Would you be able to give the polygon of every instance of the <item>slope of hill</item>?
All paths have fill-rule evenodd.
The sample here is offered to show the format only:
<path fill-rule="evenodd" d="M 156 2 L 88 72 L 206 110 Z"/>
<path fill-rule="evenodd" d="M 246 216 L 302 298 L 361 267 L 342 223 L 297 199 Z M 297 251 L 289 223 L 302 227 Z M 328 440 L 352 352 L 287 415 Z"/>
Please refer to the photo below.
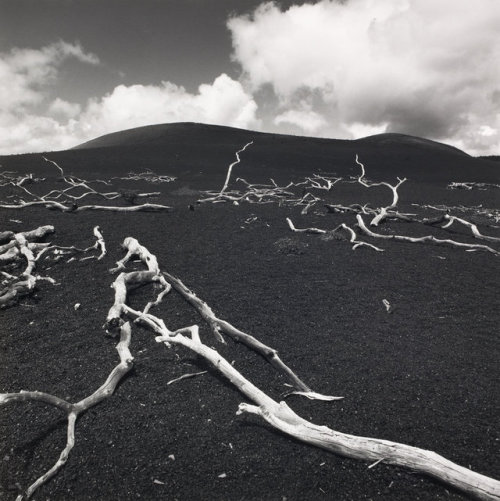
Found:
<path fill-rule="evenodd" d="M 384 133 L 370 136 L 356 140 L 357 143 L 376 144 L 386 147 L 392 145 L 399 147 L 414 147 L 436 152 L 440 151 L 450 153 L 448 154 L 467 155 L 465 152 L 455 147 L 435 141 L 408 135 L 396 133 Z"/>
<path fill-rule="evenodd" d="M 398 133 L 383 133 L 351 141 L 345 140 L 331 140 L 327 139 L 301 136 L 291 136 L 266 133 L 224 126 L 219 126 L 187 122 L 145 126 L 121 131 L 104 135 L 76 146 L 72 149 L 84 149 L 106 147 L 131 146 L 145 145 L 150 146 L 164 145 L 172 141 L 184 141 L 191 137 L 197 142 L 214 142 L 227 141 L 228 136 L 239 140 L 262 140 L 269 142 L 270 138 L 282 140 L 305 140 L 312 143 L 329 142 L 338 146 L 342 144 L 346 145 L 351 143 L 360 147 L 364 145 L 377 145 L 401 148 L 410 146 L 429 151 L 444 151 L 461 155 L 467 155 L 463 151 L 445 144 L 430 140 Z"/>
<path fill-rule="evenodd" d="M 62 163 L 69 168 L 93 173 L 137 170 L 146 165 L 153 170 L 166 170 L 176 176 L 194 172 L 217 176 L 224 175 L 224 166 L 233 153 L 250 141 L 254 143 L 245 156 L 244 165 L 250 170 L 256 181 L 262 182 L 271 177 L 286 180 L 291 172 L 335 172 L 341 175 L 354 175 L 359 171 L 354 160 L 357 153 L 361 161 L 365 163 L 372 173 L 389 179 L 400 175 L 417 181 L 436 182 L 469 181 L 495 183 L 498 179 L 498 163 L 471 157 L 455 148 L 428 140 L 397 134 L 383 134 L 352 141 L 270 134 L 218 126 L 190 123 L 177 123 L 142 127 L 106 135 L 78 146 L 70 150 L 51 153 L 51 158 Z M 41 155 L 17 155 L 0 158 L 3 165 L 26 170 L 39 164 Z"/>
<path fill-rule="evenodd" d="M 190 122 L 181 122 L 146 126 L 129 129 L 108 134 L 101 136 L 76 146 L 72 149 L 84 149 L 106 147 L 131 146 L 145 145 L 152 146 L 165 145 L 172 141 L 185 141 L 191 138 L 198 142 L 214 142 L 226 141 L 229 136 L 234 140 L 244 140 L 245 138 L 266 135 L 263 133 L 230 127 L 210 125 Z"/>

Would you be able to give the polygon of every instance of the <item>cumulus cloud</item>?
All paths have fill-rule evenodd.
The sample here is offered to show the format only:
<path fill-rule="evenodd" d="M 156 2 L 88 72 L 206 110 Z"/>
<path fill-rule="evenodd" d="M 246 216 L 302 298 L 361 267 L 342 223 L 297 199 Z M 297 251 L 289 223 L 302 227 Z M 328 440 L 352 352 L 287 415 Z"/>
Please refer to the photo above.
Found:
<path fill-rule="evenodd" d="M 100 99 L 91 100 L 79 119 L 77 127 L 80 136 L 96 136 L 106 133 L 149 124 L 182 121 L 193 121 L 214 124 L 220 124 L 244 128 L 257 126 L 258 122 L 255 115 L 257 106 L 251 95 L 245 92 L 241 84 L 222 73 L 210 84 L 203 84 L 199 86 L 197 95 L 187 92 L 184 88 L 169 82 L 162 82 L 159 86 L 149 85 L 118 86 L 109 94 Z"/>
<path fill-rule="evenodd" d="M 66 122 L 80 112 L 79 105 L 59 99 L 47 103 L 49 87 L 56 81 L 59 67 L 68 59 L 72 58 L 82 63 L 96 65 L 100 62 L 96 55 L 85 52 L 80 45 L 60 41 L 38 49 L 13 48 L 9 53 L 0 53 L 0 153 L 11 153 L 44 150 L 49 146 L 53 149 L 67 147 L 70 142 L 68 127 L 60 122 Z"/>
<path fill-rule="evenodd" d="M 0 153 L 34 152 L 68 148 L 86 140 L 108 133 L 138 126 L 177 121 L 192 121 L 233 126 L 245 128 L 258 127 L 259 123 L 256 117 L 257 106 L 251 94 L 246 92 L 241 83 L 222 73 L 210 84 L 200 84 L 197 93 L 189 93 L 184 88 L 169 82 L 162 82 L 158 85 L 120 85 L 102 97 L 91 98 L 84 106 L 58 98 L 50 100 L 47 90 L 56 83 L 60 66 L 69 58 L 88 64 L 99 64 L 97 56 L 85 52 L 80 45 L 61 42 L 38 49 L 14 49 L 10 53 L 1 55 L 0 68 Z"/>
<path fill-rule="evenodd" d="M 57 76 L 58 67 L 68 58 L 74 58 L 84 63 L 91 64 L 98 64 L 99 60 L 96 55 L 84 52 L 80 44 L 72 44 L 62 41 L 37 49 L 15 48 L 7 53 L 0 53 L 0 109 L 5 112 L 22 112 L 28 106 L 40 103 L 44 98 L 44 91 L 49 84 L 53 83 Z"/>
<path fill-rule="evenodd" d="M 48 108 L 48 111 L 51 116 L 59 117 L 62 119 L 67 119 L 74 118 L 80 114 L 81 110 L 81 106 L 77 103 L 72 103 L 67 101 L 60 98 L 57 98 L 51 102 Z"/>
<path fill-rule="evenodd" d="M 275 125 L 290 124 L 295 126 L 310 134 L 318 133 L 320 129 L 327 125 L 327 121 L 320 115 L 312 110 L 292 109 L 278 115 L 274 120 Z"/>
<path fill-rule="evenodd" d="M 472 153 L 496 153 L 500 139 L 500 67 L 496 62 L 500 60 L 500 2 L 496 0 L 383 0 L 352 0 L 344 1 L 322 0 L 314 4 L 296 5 L 283 12 L 275 3 L 264 3 L 250 15 L 232 18 L 228 22 L 233 42 L 233 59 L 241 65 L 245 81 L 254 92 L 270 84 L 279 99 L 280 120 L 298 118 L 297 113 L 292 111 L 297 97 L 313 93 L 321 96 L 321 103 L 312 110 L 319 125 L 321 116 L 326 123 L 314 131 L 327 129 L 348 137 L 363 129 L 397 131 L 450 142 Z M 310 133 L 311 122 L 305 119 L 303 130 Z"/>

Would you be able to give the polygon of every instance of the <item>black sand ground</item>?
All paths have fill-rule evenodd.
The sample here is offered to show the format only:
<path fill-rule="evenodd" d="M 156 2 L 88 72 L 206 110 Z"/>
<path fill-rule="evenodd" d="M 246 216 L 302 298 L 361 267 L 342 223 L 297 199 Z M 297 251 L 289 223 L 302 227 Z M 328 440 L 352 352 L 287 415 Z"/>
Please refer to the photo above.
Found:
<path fill-rule="evenodd" d="M 111 266 L 125 254 L 119 245 L 127 235 L 135 237 L 157 256 L 161 267 L 182 279 L 223 318 L 279 350 L 284 360 L 316 391 L 346 397 L 337 403 L 314 402 L 292 396 L 286 401 L 299 415 L 343 432 L 388 439 L 432 450 L 488 476 L 500 477 L 498 302 L 499 258 L 491 254 L 436 246 L 367 240 L 386 249 L 382 254 L 364 248 L 353 251 L 347 242 L 290 232 L 284 218 L 291 217 L 297 226 L 333 228 L 342 222 L 354 225 L 352 214 L 327 214 L 321 205 L 306 217 L 296 208 L 249 204 L 208 204 L 187 209 L 199 196 L 198 190 L 220 188 L 235 151 L 248 141 L 254 139 L 234 173 L 252 182 L 298 180 L 317 171 L 345 177 L 358 174 L 354 153 L 365 162 L 369 179 L 393 182 L 398 175 L 410 178 L 400 189 L 401 210 L 423 212 L 413 203 L 499 207 L 499 190 L 446 190 L 450 181 L 498 182 L 498 163 L 472 158 L 446 147 L 394 135 L 351 143 L 264 135 L 227 129 L 184 124 L 113 141 L 116 145 L 49 154 L 69 172 L 88 179 L 106 179 L 146 169 L 179 177 L 175 182 L 161 185 L 114 180 L 113 187 L 163 192 L 157 201 L 174 207 L 168 214 L 62 213 L 40 208 L 0 211 L 1 230 L 25 231 L 47 223 L 55 226 L 54 244 L 84 246 L 93 242 L 92 227 L 101 225 L 110 254 L 103 260 L 42 265 L 43 272 L 57 280 L 57 286 L 42 282 L 33 296 L 0 313 L 1 391 L 41 390 L 76 402 L 99 387 L 117 362 L 116 341 L 103 335 L 102 325 L 113 299 Z M 135 327 L 131 348 L 137 365 L 110 399 L 87 412 L 77 423 L 76 445 L 65 468 L 33 497 L 38 500 L 256 500 L 463 499 L 463 495 L 421 475 L 380 463 L 370 470 L 367 463 L 339 457 L 288 438 L 253 417 L 234 415 L 243 397 L 214 372 L 166 386 L 170 379 L 207 368 L 182 348 L 165 349 L 147 332 Z M 13 499 L 55 461 L 65 442 L 65 421 L 62 413 L 38 404 L 13 404 L 0 408 L 0 499 Z M 277 399 L 286 391 L 285 380 L 255 354 L 231 341 L 217 348 L 256 384 Z M 357 184 L 339 183 L 327 196 L 331 202 L 386 205 L 391 198 L 388 189 L 366 189 Z M 171 329 L 202 322 L 183 300 L 172 293 L 156 311 Z M 37 155 L 1 157 L 1 169 L 45 175 L 48 185 L 57 186 L 57 174 Z M 477 244 L 465 228 L 451 233 L 404 223 L 390 223 L 380 231 L 411 235 L 431 234 Z M 140 290 L 130 300 L 141 305 L 152 291 Z M 484 234 L 500 236 L 500 231 L 480 220 Z M 201 335 L 209 345 L 217 345 L 203 325 Z M 387 299 L 396 309 L 387 315 L 382 299 Z M 5 200 L 9 189 L 0 187 L 0 199 Z"/>

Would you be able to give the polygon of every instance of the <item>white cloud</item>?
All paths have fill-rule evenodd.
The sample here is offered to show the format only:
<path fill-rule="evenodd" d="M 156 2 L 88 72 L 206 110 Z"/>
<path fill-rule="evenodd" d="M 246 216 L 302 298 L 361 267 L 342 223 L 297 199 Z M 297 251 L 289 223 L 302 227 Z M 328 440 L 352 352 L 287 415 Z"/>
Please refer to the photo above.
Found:
<path fill-rule="evenodd" d="M 15 49 L 7 54 L 1 54 L 0 67 L 0 153 L 34 152 L 68 148 L 86 140 L 111 132 L 149 124 L 182 121 L 192 121 L 233 126 L 245 128 L 258 127 L 259 123 L 256 117 L 257 106 L 252 96 L 245 91 L 242 85 L 225 74 L 218 76 L 213 83 L 200 85 L 197 93 L 189 93 L 184 88 L 169 82 L 163 82 L 159 85 L 120 85 L 103 97 L 93 98 L 83 107 L 76 103 L 71 103 L 60 98 L 49 101 L 47 89 L 57 83 L 58 69 L 67 58 L 75 58 L 82 63 L 96 65 L 99 61 L 96 55 L 85 53 L 80 46 L 61 41 L 40 49 Z"/>
<path fill-rule="evenodd" d="M 149 85 L 118 86 L 109 94 L 100 99 L 93 99 L 79 118 L 77 128 L 81 137 L 94 137 L 111 132 L 150 124 L 183 121 L 192 121 L 241 127 L 254 127 L 258 125 L 255 115 L 257 106 L 251 95 L 247 94 L 240 83 L 232 79 L 225 74 L 221 74 L 210 84 L 200 84 L 197 95 L 187 92 L 184 88 L 169 82 L 162 82 L 159 86 Z"/>
<path fill-rule="evenodd" d="M 57 118 L 65 119 L 75 118 L 81 111 L 81 106 L 76 103 L 72 103 L 62 99 L 57 98 L 51 102 L 48 108 L 48 113 L 53 116 Z"/>
<path fill-rule="evenodd" d="M 327 125 L 327 121 L 319 114 L 311 110 L 301 110 L 291 109 L 279 115 L 274 119 L 274 123 L 277 125 L 285 124 L 283 123 L 294 125 L 310 134 L 316 133 L 323 127 Z"/>
<path fill-rule="evenodd" d="M 91 64 L 99 64 L 99 59 L 93 54 L 84 52 L 80 44 L 72 44 L 62 41 L 37 49 L 23 49 L 15 48 L 7 53 L 0 53 L 0 110 L 18 113 L 22 112 L 26 106 L 37 104 L 43 101 L 45 87 L 54 81 L 57 75 L 58 68 L 67 58 L 74 58 L 84 63 Z"/>
<path fill-rule="evenodd" d="M 350 0 L 343 2 L 323 0 L 316 3 L 294 6 L 283 12 L 275 3 L 262 4 L 252 15 L 233 18 L 227 23 L 233 38 L 233 58 L 242 66 L 245 81 L 254 92 L 266 85 L 271 85 L 279 99 L 281 116 L 287 116 L 297 98 L 312 93 L 321 96 L 321 104 L 313 109 L 329 123 L 325 128 L 349 135 L 362 125 L 423 136 L 459 144 L 471 153 L 497 152 L 499 137 L 500 54 L 500 2 L 496 0 L 387 0 Z M 484 126 L 489 127 L 489 135 L 484 134 Z M 304 130 L 310 125 L 306 120 Z"/>
<path fill-rule="evenodd" d="M 65 60 L 72 58 L 86 64 L 99 64 L 99 58 L 93 54 L 84 52 L 80 45 L 60 41 L 38 49 L 25 49 L 15 48 L 9 52 L 0 54 L 0 153 L 12 153 L 62 148 L 70 144 L 68 120 L 79 112 L 79 105 L 57 98 L 51 103 L 47 103 L 47 90 L 57 79 L 58 69 Z M 41 107 L 46 113 L 39 113 Z M 66 124 L 61 124 L 59 120 L 66 121 Z"/>

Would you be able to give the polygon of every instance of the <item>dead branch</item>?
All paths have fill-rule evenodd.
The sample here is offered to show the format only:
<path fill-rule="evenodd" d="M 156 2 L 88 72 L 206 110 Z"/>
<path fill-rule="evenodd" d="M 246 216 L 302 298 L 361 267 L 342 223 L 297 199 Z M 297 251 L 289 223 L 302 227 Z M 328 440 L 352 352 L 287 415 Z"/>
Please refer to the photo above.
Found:
<path fill-rule="evenodd" d="M 391 441 L 350 435 L 335 431 L 325 426 L 318 426 L 300 417 L 284 402 L 278 403 L 254 385 L 216 351 L 201 343 L 197 325 L 172 332 L 165 328 L 160 323 L 148 318 L 144 318 L 140 320 L 158 335 L 155 339 L 168 345 L 179 344 L 191 350 L 209 362 L 216 370 L 222 374 L 248 398 L 257 405 L 245 403 L 240 404 L 237 414 L 250 413 L 260 416 L 275 428 L 299 440 L 343 456 L 366 461 L 378 461 L 404 467 L 428 475 L 478 498 L 488 500 L 500 500 L 500 482 L 460 466 L 433 452 Z M 190 333 L 189 337 L 184 334 Z"/>
<path fill-rule="evenodd" d="M 0 405 L 4 405 L 10 402 L 17 402 L 38 401 L 58 408 L 66 412 L 68 421 L 67 428 L 67 440 L 66 445 L 55 464 L 34 482 L 29 486 L 24 495 L 19 495 L 16 501 L 20 501 L 30 499 L 36 490 L 54 476 L 67 462 L 69 455 L 75 444 L 75 424 L 80 415 L 113 394 L 118 384 L 131 369 L 133 365 L 133 358 L 129 349 L 131 337 L 130 323 L 126 322 L 120 327 L 120 341 L 116 346 L 120 359 L 119 364 L 115 366 L 102 386 L 93 393 L 79 402 L 72 404 L 56 396 L 37 391 L 0 394 Z"/>
<path fill-rule="evenodd" d="M 133 206 L 113 206 L 91 205 L 78 206 L 77 204 L 66 205 L 52 200 L 40 200 L 36 201 L 26 202 L 22 201 L 17 204 L 0 204 L 0 208 L 9 209 L 21 209 L 32 206 L 42 206 L 51 209 L 59 210 L 63 212 L 79 212 L 91 210 L 118 212 L 164 212 L 172 210 L 172 207 L 158 204 L 147 203 Z"/>
<path fill-rule="evenodd" d="M 469 244 L 455 241 L 450 239 L 439 239 L 431 235 L 420 237 L 413 237 L 390 234 L 391 235 L 375 233 L 367 228 L 363 220 L 362 216 L 359 214 L 356 216 L 359 228 L 367 235 L 376 238 L 415 243 L 425 243 L 429 242 L 438 245 L 445 245 L 454 247 L 463 248 L 469 251 L 483 250 L 492 253 L 496 255 L 500 255 L 500 252 L 488 246 L 480 244 Z"/>
<path fill-rule="evenodd" d="M 286 220 L 290 229 L 294 232 L 304 233 L 319 234 L 326 234 L 328 230 L 325 230 L 313 227 L 305 228 L 302 229 L 296 228 L 290 218 L 286 218 Z"/>
<path fill-rule="evenodd" d="M 99 227 L 94 227 L 93 231 L 96 241 L 93 245 L 85 249 L 80 249 L 73 246 L 69 247 L 64 247 L 42 242 L 32 242 L 54 233 L 54 226 L 46 225 L 33 230 L 19 233 L 5 232 L 0 236 L 4 239 L 11 238 L 8 242 L 0 246 L 0 266 L 17 266 L 24 259 L 27 263 L 25 270 L 18 276 L 1 270 L 4 279 L 1 283 L 0 294 L 0 308 L 12 306 L 23 297 L 31 294 L 34 290 L 38 281 L 46 281 L 56 284 L 52 278 L 33 274 L 37 262 L 41 261 L 41 257 L 51 253 L 55 255 L 55 260 L 60 259 L 63 254 L 88 253 L 93 250 L 100 250 L 99 256 L 91 256 L 84 259 L 94 258 L 101 259 L 106 255 L 106 248 L 104 238 Z"/>
<path fill-rule="evenodd" d="M 138 287 L 153 283 L 160 284 L 162 289 L 156 300 L 147 304 L 142 314 L 147 314 L 152 306 L 156 306 L 171 289 L 171 285 L 160 275 L 152 271 L 136 271 L 127 273 L 121 272 L 111 286 L 115 291 L 115 298 L 113 306 L 109 310 L 104 327 L 108 333 L 114 333 L 123 323 L 122 318 L 125 311 L 128 291 Z"/>
<path fill-rule="evenodd" d="M 371 244 L 357 239 L 357 235 L 355 231 L 344 223 L 343 223 L 335 230 L 342 229 L 347 232 L 349 236 L 349 240 L 353 245 L 352 249 L 355 250 L 359 247 L 365 246 L 379 252 L 383 252 L 385 250 Z"/>
<path fill-rule="evenodd" d="M 93 230 L 94 235 L 97 239 L 95 245 L 94 243 L 94 248 L 96 249 L 100 249 L 101 251 L 100 255 L 97 258 L 97 260 L 101 260 L 107 253 L 106 247 L 103 235 L 101 230 L 99 226 L 95 226 Z"/>
<path fill-rule="evenodd" d="M 382 461 L 386 463 L 410 468 L 438 479 L 463 491 L 483 499 L 500 499 L 500 482 L 457 465 L 433 452 L 393 442 L 377 439 L 344 434 L 325 427 L 312 424 L 297 415 L 283 402 L 277 403 L 249 381 L 213 349 L 208 347 L 201 342 L 197 325 L 171 332 L 162 320 L 147 313 L 137 312 L 125 305 L 125 313 L 158 334 L 156 341 L 165 343 L 167 347 L 173 344 L 179 344 L 193 351 L 206 360 L 218 371 L 222 374 L 256 405 L 240 404 L 238 413 L 256 413 L 277 429 L 305 442 L 348 457 L 370 461 Z M 175 288 L 185 289 L 184 285 L 174 277 L 166 275 Z M 194 295 L 188 291 L 189 300 L 199 304 Z"/>
<path fill-rule="evenodd" d="M 328 212 L 333 213 L 344 213 L 348 212 L 350 213 L 370 215 L 371 214 L 376 214 L 375 209 L 372 209 L 366 205 L 354 204 L 347 206 L 342 205 L 338 204 L 326 204 L 324 205 Z"/>
<path fill-rule="evenodd" d="M 333 178 L 317 175 L 319 174 L 315 174 L 311 177 L 306 177 L 306 180 L 311 184 L 305 189 L 316 189 L 330 191 L 334 185 L 343 178 Z"/>
<path fill-rule="evenodd" d="M 398 178 L 398 182 L 396 185 L 392 185 L 386 182 L 377 182 L 379 183 L 368 182 L 365 177 L 365 168 L 363 164 L 359 161 L 357 153 L 354 161 L 360 166 L 361 170 L 361 174 L 358 178 L 358 182 L 364 186 L 368 188 L 380 186 L 385 186 L 389 188 L 392 192 L 393 197 L 390 205 L 380 208 L 378 212 L 375 216 L 370 223 L 371 226 L 378 226 L 385 218 L 389 216 L 390 210 L 395 208 L 399 200 L 398 189 L 406 180 L 406 178 Z"/>
<path fill-rule="evenodd" d="M 359 247 L 365 246 L 377 251 L 383 251 L 383 249 L 377 247 L 371 244 L 358 240 L 355 231 L 351 228 L 345 224 L 342 224 L 333 230 L 329 232 L 325 230 L 317 228 L 304 228 L 302 229 L 296 228 L 292 221 L 288 218 L 286 218 L 288 225 L 292 231 L 297 232 L 306 233 L 327 235 L 328 234 L 333 235 L 340 231 L 343 231 L 348 234 L 349 242 L 353 244 L 353 251 Z"/>
<path fill-rule="evenodd" d="M 443 212 L 449 213 L 453 211 L 463 213 L 469 216 L 483 219 L 488 220 L 492 219 L 496 223 L 500 222 L 500 209 L 486 208 L 481 205 L 475 206 L 466 206 L 462 205 L 456 206 L 449 206 L 441 204 L 437 205 L 424 204 L 424 205 L 414 203 L 411 205 L 425 209 L 430 209 Z"/>
<path fill-rule="evenodd" d="M 200 372 L 185 374 L 179 377 L 173 379 L 167 382 L 166 384 L 169 385 L 182 380 L 190 378 L 193 378 L 197 376 L 206 374 L 208 372 L 206 371 L 200 371 Z"/>
<path fill-rule="evenodd" d="M 236 161 L 229 165 L 225 181 L 223 186 L 219 194 L 220 195 L 222 195 L 225 191 L 227 189 L 228 185 L 231 175 L 233 167 L 238 164 L 241 160 L 239 154 L 246 150 L 246 148 L 252 144 L 253 144 L 253 140 L 252 142 L 247 143 L 244 147 L 236 152 Z"/>
<path fill-rule="evenodd" d="M 270 403 L 255 397 L 251 399 L 258 405 L 240 404 L 238 414 L 247 413 L 258 415 L 274 427 L 282 432 L 308 444 L 325 449 L 339 455 L 366 461 L 376 461 L 403 467 L 433 477 L 466 493 L 480 499 L 489 500 L 500 500 L 500 482 L 484 475 L 474 472 L 467 468 L 457 465 L 434 452 L 391 441 L 345 434 L 326 427 L 313 424 L 300 417 L 284 402 L 277 404 L 274 400 Z"/>
<path fill-rule="evenodd" d="M 278 370 L 286 375 L 295 388 L 300 391 L 309 398 L 328 401 L 342 398 L 325 395 L 315 392 L 298 377 L 293 370 L 288 367 L 281 359 L 277 350 L 266 345 L 251 335 L 244 332 L 238 329 L 228 322 L 217 317 L 206 303 L 200 299 L 191 291 L 178 279 L 167 272 L 163 272 L 174 289 L 195 308 L 202 317 L 212 328 L 213 332 L 221 332 L 229 336 L 234 340 L 243 344 L 259 354 Z"/>
<path fill-rule="evenodd" d="M 47 225 L 38 227 L 34 230 L 24 232 L 16 233 L 9 231 L 0 232 L 0 243 L 3 243 L 12 240 L 16 234 L 24 236 L 27 241 L 31 241 L 41 239 L 50 234 L 54 233 L 55 229 L 52 225 Z"/>
<path fill-rule="evenodd" d="M 443 217 L 444 220 L 449 221 L 441 228 L 448 228 L 455 222 L 459 223 L 470 228 L 474 238 L 495 242 L 500 242 L 500 238 L 491 236 L 483 235 L 480 233 L 476 225 L 458 217 L 449 215 L 450 214 L 445 214 Z"/>
<path fill-rule="evenodd" d="M 26 265 L 23 272 L 18 276 L 7 273 L 2 273 L 6 280 L 2 281 L 2 287 L 0 290 L 0 308 L 5 308 L 11 306 L 19 301 L 19 299 L 32 293 L 36 285 L 36 281 L 44 278 L 34 274 L 36 263 L 41 254 L 49 247 L 50 243 L 39 243 L 30 241 L 40 239 L 54 232 L 54 226 L 46 225 L 30 231 L 17 233 L 6 232 L 1 236 L 8 239 L 10 234 L 10 241 L 0 247 L 0 265 L 5 265 L 23 260 L 24 258 Z M 46 279 L 55 283 L 51 278 Z"/>
<path fill-rule="evenodd" d="M 500 188 L 500 184 L 491 183 L 471 182 L 452 182 L 447 185 L 447 189 L 462 189 L 469 190 L 476 189 L 485 190 L 489 188 Z"/>
<path fill-rule="evenodd" d="M 54 189 L 43 195 L 37 194 L 27 189 L 25 184 L 45 180 L 34 178 L 32 174 L 22 177 L 15 177 L 3 174 L 6 181 L 0 185 L 10 184 L 20 189 L 24 194 L 29 196 L 29 200 L 20 199 L 17 203 L 2 203 L 0 208 L 11 209 L 21 209 L 32 206 L 41 206 L 51 209 L 66 212 L 77 212 L 87 210 L 96 210 L 128 212 L 145 211 L 165 211 L 171 208 L 163 205 L 146 203 L 129 207 L 93 205 L 77 205 L 85 197 L 98 197 L 107 200 L 114 200 L 121 197 L 132 205 L 139 198 L 147 198 L 160 195 L 160 192 L 142 193 L 129 190 L 122 191 L 102 192 L 95 189 L 89 184 L 98 183 L 110 184 L 104 180 L 89 181 L 65 174 L 61 166 L 52 160 L 42 157 L 47 162 L 55 166 L 60 174 L 60 178 L 67 186 L 61 189 Z"/>
<path fill-rule="evenodd" d="M 110 179 L 115 179 L 129 181 L 144 181 L 155 184 L 158 183 L 167 183 L 175 181 L 177 178 L 172 176 L 164 175 L 159 175 L 149 169 L 145 171 L 140 173 L 129 172 L 126 176 L 122 177 L 113 177 Z"/>
<path fill-rule="evenodd" d="M 241 162 L 239 154 L 246 150 L 247 147 L 254 143 L 251 141 L 242 148 L 236 152 L 236 160 L 229 165 L 226 176 L 225 181 L 219 193 L 215 196 L 204 199 L 200 199 L 198 202 L 202 203 L 207 202 L 214 202 L 226 200 L 224 194 L 228 186 L 232 171 L 233 167 Z"/>
<path fill-rule="evenodd" d="M 107 316 L 106 326 L 108 330 L 119 324 L 121 315 L 132 310 L 126 306 L 127 289 L 132 284 L 149 283 L 153 281 L 159 281 L 165 289 L 172 286 L 188 303 L 192 305 L 209 326 L 217 340 L 223 343 L 222 332 L 263 356 L 274 367 L 285 374 L 297 389 L 307 393 L 310 398 L 329 400 L 337 398 L 322 395 L 312 391 L 280 358 L 277 351 L 262 343 L 254 337 L 238 329 L 228 322 L 217 317 L 209 306 L 197 296 L 177 278 L 167 272 L 160 272 L 156 257 L 152 254 L 134 238 L 128 237 L 123 241 L 123 247 L 128 250 L 126 256 L 118 262 L 116 267 L 112 271 L 121 270 L 134 254 L 148 267 L 149 272 L 143 272 L 121 273 L 112 286 L 115 290 L 115 301 Z M 150 303 L 148 304 L 141 315 L 147 315 Z M 156 304 L 160 301 L 164 293 L 157 299 Z"/>
<path fill-rule="evenodd" d="M 361 174 L 358 178 L 358 182 L 364 186 L 368 188 L 380 186 L 385 186 L 389 188 L 392 192 L 393 197 L 392 202 L 389 206 L 386 206 L 386 209 L 391 209 L 396 207 L 399 199 L 399 196 L 397 190 L 401 184 L 405 182 L 407 178 L 398 178 L 398 183 L 393 186 L 386 182 L 381 182 L 375 183 L 367 181 L 365 177 L 365 169 L 363 164 L 359 161 L 357 153 L 354 161 L 360 166 L 361 170 Z"/>
<path fill-rule="evenodd" d="M 0 290 L 0 308 L 4 308 L 10 306 L 16 302 L 22 297 L 28 295 L 32 292 L 36 285 L 37 277 L 32 274 L 35 266 L 35 256 L 29 247 L 26 238 L 21 234 L 14 237 L 15 239 L 16 249 L 18 253 L 24 256 L 27 262 L 26 267 L 22 274 L 12 283 L 2 290 Z"/>
<path fill-rule="evenodd" d="M 126 256 L 116 263 L 116 267 L 109 271 L 114 272 L 124 269 L 126 264 L 133 256 L 137 256 L 146 266 L 150 272 L 159 275 L 160 271 L 156 256 L 150 253 L 148 249 L 143 246 L 133 237 L 126 237 L 121 247 L 127 250 Z"/>

